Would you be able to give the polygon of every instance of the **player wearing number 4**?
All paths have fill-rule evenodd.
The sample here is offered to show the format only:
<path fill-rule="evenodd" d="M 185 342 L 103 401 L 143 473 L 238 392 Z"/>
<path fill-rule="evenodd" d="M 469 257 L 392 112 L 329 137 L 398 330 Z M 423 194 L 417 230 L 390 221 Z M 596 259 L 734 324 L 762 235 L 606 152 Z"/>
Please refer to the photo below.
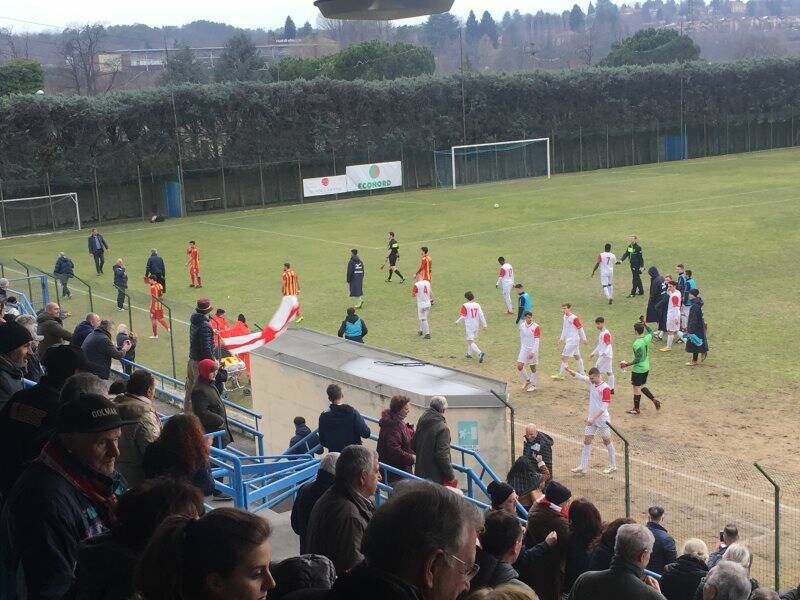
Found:
<path fill-rule="evenodd" d="M 613 303 L 613 277 L 614 265 L 619 262 L 617 258 L 611 251 L 611 243 L 606 243 L 604 247 L 604 252 L 598 254 L 591 276 L 593 277 L 599 266 L 600 269 L 600 279 L 602 290 L 607 300 L 609 305 Z"/>
<path fill-rule="evenodd" d="M 523 390 L 527 392 L 532 392 L 536 390 L 537 376 L 536 370 L 538 363 L 538 356 L 540 340 L 540 326 L 534 322 L 530 311 L 525 311 L 523 320 L 519 323 L 520 343 L 520 350 L 518 356 L 517 369 L 523 382 Z M 526 374 L 524 367 L 527 363 L 530 367 L 530 375 Z"/>
<path fill-rule="evenodd" d="M 412 288 L 412 296 L 416 299 L 419 323 L 419 327 L 418 334 L 426 339 L 431 339 L 430 333 L 429 318 L 430 310 L 434 300 L 431 284 L 428 280 L 424 279 L 421 273 L 416 274 L 416 281 Z"/>
<path fill-rule="evenodd" d="M 611 437 L 609 406 L 611 399 L 611 389 L 607 383 L 603 381 L 601 374 L 597 368 L 591 368 L 587 376 L 568 368 L 566 370 L 574 377 L 586 383 L 589 391 L 589 405 L 580 462 L 576 468 L 571 469 L 571 472 L 582 475 L 587 473 L 594 435 L 599 433 L 606 447 L 608 455 L 608 466 L 603 470 L 603 474 L 610 474 L 617 471 L 615 449 Z"/>
<path fill-rule="evenodd" d="M 597 356 L 595 366 L 601 374 L 605 374 L 612 394 L 614 393 L 615 385 L 615 377 L 613 373 L 613 366 L 612 362 L 613 358 L 612 335 L 606 327 L 604 317 L 600 316 L 595 321 L 597 330 L 599 331 L 597 345 L 590 355 L 590 357 Z"/>
<path fill-rule="evenodd" d="M 514 286 L 514 282 L 513 267 L 502 256 L 497 259 L 500 265 L 496 287 L 501 289 L 502 293 L 507 309 L 507 314 L 513 314 L 513 306 L 511 296 L 511 291 Z"/>
<path fill-rule="evenodd" d="M 555 380 L 564 380 L 564 372 L 568 366 L 570 357 L 575 359 L 578 372 L 584 374 L 584 366 L 579 349 L 579 344 L 587 342 L 585 331 L 578 315 L 571 312 L 571 303 L 562 303 L 563 322 L 561 335 L 557 344 L 563 343 L 564 347 L 561 354 L 561 363 L 559 373 L 550 377 Z"/>
<path fill-rule="evenodd" d="M 460 311 L 456 324 L 463 321 L 465 325 L 466 338 L 468 343 L 467 348 L 466 358 L 472 358 L 473 353 L 477 354 L 480 363 L 484 362 L 485 353 L 481 351 L 475 342 L 479 327 L 487 328 L 485 317 L 480 304 L 474 301 L 474 295 L 471 291 L 467 291 L 464 295 L 467 302 L 462 305 Z"/>

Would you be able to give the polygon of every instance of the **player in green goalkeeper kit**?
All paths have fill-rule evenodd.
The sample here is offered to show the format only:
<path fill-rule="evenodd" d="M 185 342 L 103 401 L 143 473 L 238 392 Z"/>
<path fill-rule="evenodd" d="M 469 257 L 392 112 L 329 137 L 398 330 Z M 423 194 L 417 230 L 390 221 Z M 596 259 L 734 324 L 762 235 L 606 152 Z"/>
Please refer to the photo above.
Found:
<path fill-rule="evenodd" d="M 653 402 L 656 410 L 660 410 L 661 404 L 646 386 L 650 368 L 650 348 L 654 331 L 645 323 L 644 316 L 640 316 L 639 321 L 634 325 L 634 329 L 638 336 L 633 343 L 634 357 L 632 361 L 620 361 L 620 368 L 625 369 L 631 365 L 631 383 L 633 387 L 633 395 L 634 407 L 627 412 L 632 415 L 640 415 L 640 401 L 642 392 Z"/>

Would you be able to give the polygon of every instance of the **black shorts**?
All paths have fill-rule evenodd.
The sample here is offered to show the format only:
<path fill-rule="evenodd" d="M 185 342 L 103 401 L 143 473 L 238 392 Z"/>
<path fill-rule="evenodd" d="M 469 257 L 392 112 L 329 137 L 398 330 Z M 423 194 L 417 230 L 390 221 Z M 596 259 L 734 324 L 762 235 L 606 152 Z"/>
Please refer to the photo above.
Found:
<path fill-rule="evenodd" d="M 388 258 L 389 264 L 390 266 L 394 267 L 399 257 L 399 255 L 390 254 Z"/>
<path fill-rule="evenodd" d="M 631 384 L 634 386 L 643 386 L 647 382 L 649 371 L 643 373 L 631 372 Z"/>

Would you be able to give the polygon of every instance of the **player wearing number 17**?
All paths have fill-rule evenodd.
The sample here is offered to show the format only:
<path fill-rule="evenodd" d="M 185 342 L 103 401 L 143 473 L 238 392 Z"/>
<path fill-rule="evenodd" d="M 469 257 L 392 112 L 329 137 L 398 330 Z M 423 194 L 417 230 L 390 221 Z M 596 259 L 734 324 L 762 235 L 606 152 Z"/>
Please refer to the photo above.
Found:
<path fill-rule="evenodd" d="M 505 258 L 501 256 L 497 259 L 500 265 L 496 287 L 496 288 L 500 288 L 507 308 L 507 314 L 513 314 L 513 307 L 511 297 L 511 291 L 514 286 L 514 281 L 513 268 L 511 264 L 507 262 Z"/>
<path fill-rule="evenodd" d="M 282 285 L 282 292 L 283 296 L 299 296 L 300 292 L 299 283 L 299 279 L 295 271 L 291 269 L 291 266 L 289 262 L 283 264 Z M 298 315 L 294 323 L 300 323 L 303 319 L 299 311 L 299 306 L 298 309 Z"/>
<path fill-rule="evenodd" d="M 467 302 L 462 305 L 456 323 L 464 322 L 467 342 L 468 342 L 467 349 L 466 358 L 471 359 L 473 354 L 477 354 L 480 363 L 484 362 L 485 353 L 481 351 L 475 342 L 478 332 L 479 327 L 487 328 L 485 317 L 480 304 L 474 301 L 474 295 L 471 291 L 467 291 L 464 295 Z"/>

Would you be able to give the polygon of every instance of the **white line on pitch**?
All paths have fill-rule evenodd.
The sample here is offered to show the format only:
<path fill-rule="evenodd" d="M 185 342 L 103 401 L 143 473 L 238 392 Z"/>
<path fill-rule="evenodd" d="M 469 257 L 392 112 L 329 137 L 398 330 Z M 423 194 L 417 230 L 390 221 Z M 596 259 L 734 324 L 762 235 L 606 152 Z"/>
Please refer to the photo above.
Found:
<path fill-rule="evenodd" d="M 351 242 L 345 242 L 335 241 L 309 236 L 279 232 L 272 230 L 225 224 L 200 221 L 199 224 L 215 227 L 224 227 L 256 232 L 265 233 L 281 236 L 316 241 L 324 243 L 346 246 L 351 248 L 358 247 L 376 250 L 380 250 L 384 248 L 380 247 L 372 247 L 357 243 Z"/>

